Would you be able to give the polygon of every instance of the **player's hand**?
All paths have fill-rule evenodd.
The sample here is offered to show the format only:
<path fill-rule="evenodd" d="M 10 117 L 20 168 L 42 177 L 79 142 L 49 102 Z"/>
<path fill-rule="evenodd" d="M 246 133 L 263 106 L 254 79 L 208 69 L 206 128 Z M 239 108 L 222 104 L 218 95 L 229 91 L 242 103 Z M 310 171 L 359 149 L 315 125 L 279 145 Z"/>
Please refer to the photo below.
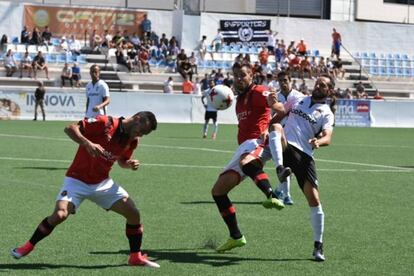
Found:
<path fill-rule="evenodd" d="M 99 108 L 98 104 L 97 106 L 93 107 L 93 111 L 96 112 L 98 112 L 100 108 Z"/>
<path fill-rule="evenodd" d="M 135 160 L 129 159 L 131 160 L 127 160 L 126 162 L 127 166 L 128 164 L 132 170 L 137 170 L 139 168 L 140 164 L 139 160 Z"/>
<path fill-rule="evenodd" d="M 309 144 L 311 144 L 313 149 L 318 149 L 320 147 L 319 142 L 317 138 L 313 138 L 309 140 Z"/>
<path fill-rule="evenodd" d="M 90 142 L 85 145 L 85 147 L 86 149 L 89 154 L 94 157 L 97 157 L 104 154 L 105 150 L 101 145 Z"/>
<path fill-rule="evenodd" d="M 277 94 L 275 92 L 271 92 L 271 90 L 267 98 L 267 100 L 268 106 L 272 106 L 279 101 L 277 99 Z"/>

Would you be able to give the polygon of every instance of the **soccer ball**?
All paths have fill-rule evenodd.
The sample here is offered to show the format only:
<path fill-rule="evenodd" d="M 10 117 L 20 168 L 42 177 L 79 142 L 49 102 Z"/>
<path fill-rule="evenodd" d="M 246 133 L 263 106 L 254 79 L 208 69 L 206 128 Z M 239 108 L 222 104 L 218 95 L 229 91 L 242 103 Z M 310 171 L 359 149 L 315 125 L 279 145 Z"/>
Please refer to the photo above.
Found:
<path fill-rule="evenodd" d="M 232 90 L 228 86 L 222 85 L 215 85 L 210 91 L 208 95 L 208 101 L 218 110 L 224 110 L 230 107 L 231 106 L 234 99 L 234 94 Z"/>

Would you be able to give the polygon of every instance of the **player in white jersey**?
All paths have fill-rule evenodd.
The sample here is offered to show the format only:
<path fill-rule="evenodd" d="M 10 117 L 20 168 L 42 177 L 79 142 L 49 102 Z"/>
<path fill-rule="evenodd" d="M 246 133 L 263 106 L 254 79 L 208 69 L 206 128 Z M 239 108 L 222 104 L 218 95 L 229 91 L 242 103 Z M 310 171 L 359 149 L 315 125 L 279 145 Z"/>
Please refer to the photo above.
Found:
<path fill-rule="evenodd" d="M 291 78 L 289 73 L 285 71 L 281 71 L 277 76 L 278 84 L 279 82 L 280 91 L 277 95 L 277 101 L 283 104 L 287 102 L 289 98 L 293 97 L 297 99 L 301 99 L 305 96 L 302 93 L 292 88 Z M 290 192 L 291 175 L 283 179 L 280 179 L 280 184 L 275 190 L 276 197 L 283 201 L 285 205 L 294 205 Z M 271 155 L 274 161 L 276 167 L 283 163 L 283 154 L 279 154 L 279 158 L 275 153 L 275 156 Z M 281 133 L 276 132 L 278 131 L 274 130 L 269 132 L 269 139 L 279 139 L 280 141 Z M 284 127 L 287 117 L 284 117 L 280 123 Z"/>
<path fill-rule="evenodd" d="M 106 115 L 106 107 L 110 102 L 109 86 L 104 82 L 106 81 L 100 80 L 100 69 L 98 65 L 95 64 L 90 67 L 90 73 L 92 81 L 87 84 L 86 89 L 86 94 L 87 98 L 86 109 L 85 117 L 89 118 L 93 118 L 99 115 Z"/>
<path fill-rule="evenodd" d="M 206 138 L 208 133 L 208 126 L 210 119 L 213 121 L 214 129 L 213 128 L 212 139 L 214 140 L 216 139 L 218 127 L 217 114 L 217 109 L 213 106 L 211 102 L 206 99 L 210 96 L 210 93 L 214 84 L 213 80 L 210 80 L 210 89 L 204 91 L 201 100 L 206 110 L 205 113 L 205 122 L 203 128 L 203 138 Z"/>
<path fill-rule="evenodd" d="M 334 93 L 334 81 L 329 75 L 322 75 L 316 80 L 312 95 L 302 99 L 298 99 L 290 96 L 285 104 L 285 114 L 289 114 L 285 124 L 284 128 L 278 123 L 272 124 L 271 129 L 278 129 L 282 134 L 283 153 L 284 165 L 291 168 L 297 179 L 298 183 L 304 194 L 307 200 L 311 210 L 310 216 L 314 237 L 314 247 L 313 256 L 316 261 L 324 261 L 325 257 L 322 250 L 323 240 L 322 242 L 324 227 L 324 214 L 319 195 L 317 175 L 313 154 L 314 150 L 322 146 L 329 146 L 333 132 L 334 116 L 327 102 L 327 98 Z M 269 141 L 269 146 L 272 150 L 272 156 L 275 150 L 278 155 L 280 149 Z"/>

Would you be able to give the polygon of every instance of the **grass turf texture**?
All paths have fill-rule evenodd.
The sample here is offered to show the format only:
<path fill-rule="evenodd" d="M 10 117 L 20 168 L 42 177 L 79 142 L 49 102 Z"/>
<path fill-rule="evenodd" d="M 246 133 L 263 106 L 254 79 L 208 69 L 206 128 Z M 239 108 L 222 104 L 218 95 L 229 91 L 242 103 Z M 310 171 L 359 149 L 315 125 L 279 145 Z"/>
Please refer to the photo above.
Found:
<path fill-rule="evenodd" d="M 10 257 L 9 249 L 26 241 L 43 218 L 52 212 L 55 198 L 62 183 L 64 174 L 76 151 L 76 145 L 62 132 L 66 122 L 0 121 L 0 173 L 1 183 L 0 272 L 11 274 L 40 275 L 44 274 L 69 275 L 95 274 L 106 275 L 150 274 L 177 275 L 408 275 L 413 273 L 414 232 L 413 199 L 414 192 L 413 129 L 389 129 L 335 128 L 332 146 L 319 149 L 316 154 L 325 218 L 325 253 L 328 260 L 324 263 L 316 263 L 310 260 L 313 247 L 313 241 L 307 204 L 294 179 L 291 191 L 296 204 L 281 211 L 264 209 L 261 205 L 263 196 L 250 180 L 246 180 L 229 195 L 236 207 L 240 227 L 247 240 L 247 245 L 225 254 L 215 253 L 212 249 L 227 240 L 228 232 L 210 195 L 210 190 L 221 168 L 229 161 L 236 146 L 236 126 L 221 125 L 217 140 L 201 139 L 201 125 L 161 124 L 156 132 L 142 139 L 141 148 L 134 154 L 143 164 L 137 172 L 121 169 L 115 164 L 111 176 L 127 190 L 140 208 L 145 230 L 143 249 L 162 266 L 159 271 L 127 266 L 128 243 L 124 233 L 124 219 L 114 213 L 104 211 L 89 201 L 85 201 L 76 214 L 61 225 L 26 258 L 15 260 Z M 267 168 L 274 187 L 276 177 L 269 161 Z"/>

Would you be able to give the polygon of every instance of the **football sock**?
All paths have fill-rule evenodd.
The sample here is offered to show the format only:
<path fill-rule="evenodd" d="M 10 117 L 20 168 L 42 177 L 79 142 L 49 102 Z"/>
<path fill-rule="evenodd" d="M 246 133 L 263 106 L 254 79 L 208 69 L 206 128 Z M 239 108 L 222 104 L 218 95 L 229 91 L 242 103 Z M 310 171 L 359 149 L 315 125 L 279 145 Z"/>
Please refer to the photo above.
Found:
<path fill-rule="evenodd" d="M 273 131 L 269 133 L 269 146 L 271 151 L 272 159 L 273 160 L 276 167 L 283 165 L 283 150 L 281 140 L 281 134 L 276 131 Z"/>
<path fill-rule="evenodd" d="M 237 222 L 236 215 L 236 211 L 230 200 L 227 195 L 215 196 L 213 194 L 213 198 L 216 203 L 217 206 L 221 215 L 229 230 L 230 234 L 230 236 L 234 239 L 238 239 L 242 237 L 242 235 L 238 227 Z"/>
<path fill-rule="evenodd" d="M 54 227 L 47 221 L 47 217 L 44 219 L 43 219 L 41 223 L 40 223 L 35 231 L 29 241 L 33 246 L 46 237 L 53 231 Z"/>
<path fill-rule="evenodd" d="M 213 135 L 216 135 L 218 130 L 218 124 L 217 120 L 214 124 Z"/>
<path fill-rule="evenodd" d="M 324 228 L 324 213 L 321 205 L 319 205 L 315 207 L 310 207 L 311 211 L 311 217 L 310 215 L 312 227 L 313 229 L 314 241 L 320 242 L 322 243 Z"/>
<path fill-rule="evenodd" d="M 208 129 L 208 121 L 206 121 L 203 128 L 203 134 L 206 135 L 207 135 Z"/>
<path fill-rule="evenodd" d="M 262 168 L 257 166 L 251 162 L 250 162 L 242 166 L 242 171 L 254 181 L 259 189 L 264 193 L 267 198 L 269 198 L 270 197 L 272 193 L 272 189 L 270 183 L 268 179 L 268 175 L 264 172 Z"/>
<path fill-rule="evenodd" d="M 291 178 L 289 175 L 284 182 L 280 183 L 280 187 L 277 189 L 280 189 L 283 193 L 286 196 L 290 196 L 290 182 Z"/>
<path fill-rule="evenodd" d="M 126 235 L 129 241 L 130 249 L 130 253 L 139 252 L 141 249 L 143 233 L 143 225 L 141 224 L 136 225 L 126 224 Z"/>

